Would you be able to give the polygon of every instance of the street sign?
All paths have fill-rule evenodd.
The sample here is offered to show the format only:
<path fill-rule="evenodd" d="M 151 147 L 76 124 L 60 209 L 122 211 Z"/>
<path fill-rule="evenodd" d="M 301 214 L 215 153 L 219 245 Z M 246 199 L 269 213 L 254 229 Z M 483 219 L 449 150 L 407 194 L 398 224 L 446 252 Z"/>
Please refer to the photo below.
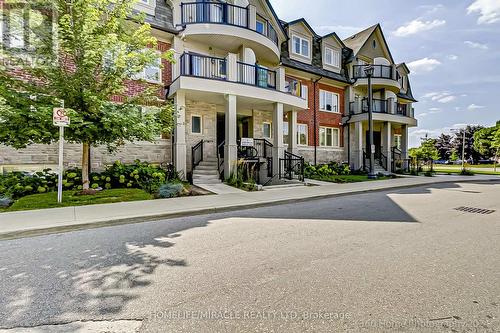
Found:
<path fill-rule="evenodd" d="M 240 142 L 241 147 L 254 147 L 254 139 L 252 138 L 241 138 L 241 144 Z"/>
<path fill-rule="evenodd" d="M 53 123 L 56 127 L 57 126 L 65 127 L 70 125 L 70 119 L 66 112 L 64 108 L 54 108 L 53 111 Z"/>

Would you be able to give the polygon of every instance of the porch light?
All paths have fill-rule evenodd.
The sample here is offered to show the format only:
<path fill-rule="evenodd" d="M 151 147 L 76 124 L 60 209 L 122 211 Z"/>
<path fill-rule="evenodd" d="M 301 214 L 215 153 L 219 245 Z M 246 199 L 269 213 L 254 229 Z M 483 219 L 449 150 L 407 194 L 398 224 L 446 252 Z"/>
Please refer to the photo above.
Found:
<path fill-rule="evenodd" d="M 368 65 L 364 67 L 364 71 L 367 77 L 372 77 L 374 73 L 374 67 L 372 65 Z"/>

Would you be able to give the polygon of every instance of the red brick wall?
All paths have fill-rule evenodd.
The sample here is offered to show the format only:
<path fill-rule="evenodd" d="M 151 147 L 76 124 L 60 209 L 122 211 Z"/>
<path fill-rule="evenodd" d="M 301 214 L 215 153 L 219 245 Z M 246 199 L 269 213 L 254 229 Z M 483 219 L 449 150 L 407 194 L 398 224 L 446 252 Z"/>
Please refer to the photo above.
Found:
<path fill-rule="evenodd" d="M 308 100 L 309 110 L 298 111 L 297 116 L 297 122 L 300 124 L 306 124 L 308 127 L 308 145 L 314 147 L 315 139 L 315 135 L 317 144 L 319 147 L 319 127 L 322 126 L 340 128 L 340 145 L 343 146 L 343 129 L 340 124 L 342 121 L 342 115 L 344 112 L 344 89 L 330 86 L 320 83 L 313 84 L 315 83 L 309 80 L 305 80 L 289 76 L 301 82 L 302 85 L 306 85 L 308 88 Z M 330 91 L 339 95 L 339 103 L 340 113 L 335 113 L 320 111 L 319 108 L 319 93 L 320 89 L 323 90 Z M 316 106 L 316 133 L 314 130 L 315 117 L 314 108 Z"/>

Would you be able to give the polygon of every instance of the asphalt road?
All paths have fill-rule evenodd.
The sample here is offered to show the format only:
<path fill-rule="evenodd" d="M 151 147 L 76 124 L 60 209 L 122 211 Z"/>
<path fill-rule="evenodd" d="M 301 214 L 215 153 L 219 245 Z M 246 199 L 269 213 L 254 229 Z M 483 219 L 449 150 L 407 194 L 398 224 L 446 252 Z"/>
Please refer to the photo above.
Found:
<path fill-rule="evenodd" d="M 500 332 L 500 183 L 460 184 L 451 184 L 350 196 L 241 211 L 81 231 L 0 242 L 0 328 L 0 332 L 331 332 Z M 496 210 L 490 214 L 480 214 L 455 210 L 459 206 Z"/>

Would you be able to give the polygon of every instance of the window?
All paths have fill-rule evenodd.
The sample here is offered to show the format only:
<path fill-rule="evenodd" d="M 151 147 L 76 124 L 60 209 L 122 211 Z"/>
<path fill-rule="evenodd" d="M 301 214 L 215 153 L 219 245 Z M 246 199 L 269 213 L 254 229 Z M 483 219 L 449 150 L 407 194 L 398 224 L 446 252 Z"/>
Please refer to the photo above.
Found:
<path fill-rule="evenodd" d="M 264 122 L 263 125 L 263 137 L 269 139 L 272 137 L 272 128 L 271 123 L 267 122 Z"/>
<path fill-rule="evenodd" d="M 340 67 L 340 51 L 338 50 L 332 49 L 328 47 L 325 47 L 325 64 L 336 67 Z"/>
<path fill-rule="evenodd" d="M 161 59 L 158 57 L 155 61 L 155 62 L 146 66 L 144 70 L 144 78 L 146 81 L 155 82 L 161 82 Z"/>
<path fill-rule="evenodd" d="M 285 83 L 285 91 L 295 96 L 299 96 L 299 93 L 301 93 L 301 85 L 299 81 L 291 78 L 286 78 Z"/>
<path fill-rule="evenodd" d="M 287 119 L 284 119 L 283 126 L 283 140 L 284 144 L 288 144 L 289 142 L 289 124 Z"/>
<path fill-rule="evenodd" d="M 297 141 L 298 145 L 307 145 L 308 143 L 308 126 L 305 124 L 297 124 Z"/>
<path fill-rule="evenodd" d="M 13 48 L 24 48 L 25 44 L 25 40 L 24 31 L 25 27 L 24 25 L 25 23 L 22 10 L 15 9 L 10 13 L 9 22 L 10 45 L 9 46 Z"/>
<path fill-rule="evenodd" d="M 320 90 L 320 110 L 330 112 L 334 112 L 338 113 L 339 112 L 338 105 L 338 99 L 339 99 L 338 95 L 328 91 Z"/>
<path fill-rule="evenodd" d="M 155 15 L 156 0 L 139 0 L 135 5 L 136 9 L 137 9 L 146 13 L 147 14 L 151 15 Z"/>
<path fill-rule="evenodd" d="M 301 97 L 307 101 L 308 101 L 308 86 L 304 85 L 302 85 L 301 88 Z"/>
<path fill-rule="evenodd" d="M 310 45 L 309 40 L 300 37 L 294 36 L 293 37 L 293 45 L 292 49 L 293 53 L 301 56 L 309 58 L 310 56 Z"/>
<path fill-rule="evenodd" d="M 394 145 L 397 149 L 401 150 L 401 146 L 402 136 L 397 134 L 394 137 Z"/>
<path fill-rule="evenodd" d="M 372 47 L 375 49 L 377 47 L 377 43 L 375 39 L 372 41 Z"/>
<path fill-rule="evenodd" d="M 265 35 L 265 31 L 266 23 L 262 21 L 257 19 L 256 22 L 256 31 L 261 34 Z"/>
<path fill-rule="evenodd" d="M 191 118 L 191 133 L 194 134 L 202 134 L 202 118 L 201 116 L 193 115 Z"/>
<path fill-rule="evenodd" d="M 329 147 L 339 147 L 339 128 L 320 127 L 319 135 L 320 137 L 320 146 Z"/>

